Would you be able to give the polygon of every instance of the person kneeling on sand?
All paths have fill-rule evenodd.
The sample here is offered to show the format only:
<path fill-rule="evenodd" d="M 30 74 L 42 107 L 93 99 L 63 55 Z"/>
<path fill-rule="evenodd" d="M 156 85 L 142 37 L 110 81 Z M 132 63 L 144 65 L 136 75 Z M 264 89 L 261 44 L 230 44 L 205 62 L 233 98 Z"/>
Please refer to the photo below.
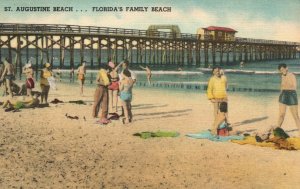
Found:
<path fill-rule="evenodd" d="M 221 102 L 219 108 L 216 118 L 215 117 L 214 123 L 212 127 L 211 132 L 213 135 L 217 135 L 224 136 L 233 135 L 241 133 L 240 131 L 236 131 L 234 132 L 231 127 L 229 127 L 227 116 L 227 102 Z"/>
<path fill-rule="evenodd" d="M 131 103 L 132 97 L 132 89 L 134 82 L 132 78 L 131 79 L 131 74 L 129 70 L 124 70 L 122 74 L 124 74 L 123 75 L 120 86 L 120 97 L 124 111 L 125 117 L 123 120 L 124 125 L 125 124 L 128 123 L 132 121 Z"/>
<path fill-rule="evenodd" d="M 8 108 L 12 110 L 16 109 L 25 108 L 33 108 L 38 106 L 40 102 L 38 98 L 39 94 L 38 96 L 37 94 L 32 97 L 19 97 L 15 99 L 9 99 L 4 102 L 3 107 L 4 108 Z"/>

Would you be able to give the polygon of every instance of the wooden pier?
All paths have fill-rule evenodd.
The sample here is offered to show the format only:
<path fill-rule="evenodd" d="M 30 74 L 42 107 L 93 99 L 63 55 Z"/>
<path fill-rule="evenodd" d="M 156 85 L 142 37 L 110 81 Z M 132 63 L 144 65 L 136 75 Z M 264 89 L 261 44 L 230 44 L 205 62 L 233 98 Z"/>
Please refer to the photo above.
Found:
<path fill-rule="evenodd" d="M 217 40 L 202 40 L 200 35 L 183 33 L 177 34 L 169 32 L 116 28 L 87 26 L 67 25 L 29 24 L 0 23 L 0 58 L 8 57 L 9 61 L 15 61 L 18 69 L 22 68 L 24 62 L 30 60 L 29 51 L 35 48 L 34 65 L 37 71 L 46 62 L 53 64 L 55 51 L 59 51 L 59 68 L 71 67 L 76 68 L 81 61 L 85 60 L 90 68 L 97 68 L 100 64 L 105 63 L 110 57 L 116 62 L 127 59 L 133 64 L 167 65 L 207 67 L 215 65 L 219 65 L 223 66 L 243 61 L 257 61 L 283 59 L 293 59 L 297 58 L 297 50 L 300 46 L 300 43 L 259 39 L 237 38 L 233 41 Z M 69 56 L 69 62 L 65 60 L 66 56 Z M 90 57 L 88 61 L 86 57 Z"/>

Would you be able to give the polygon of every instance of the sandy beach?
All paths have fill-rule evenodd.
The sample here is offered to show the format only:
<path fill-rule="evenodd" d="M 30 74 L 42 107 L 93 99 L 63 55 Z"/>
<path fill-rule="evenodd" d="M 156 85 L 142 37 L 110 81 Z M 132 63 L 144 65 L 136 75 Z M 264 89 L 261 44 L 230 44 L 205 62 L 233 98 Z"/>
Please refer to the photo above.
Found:
<path fill-rule="evenodd" d="M 134 88 L 133 113 L 134 117 L 132 123 L 124 126 L 120 120 L 115 121 L 105 126 L 94 123 L 98 120 L 92 118 L 92 108 L 94 88 L 85 88 L 84 97 L 79 97 L 79 86 L 58 83 L 58 91 L 50 91 L 49 101 L 57 98 L 65 102 L 72 100 L 84 100 L 88 105 L 80 105 L 67 103 L 53 104 L 45 108 L 23 109 L 19 112 L 6 112 L 0 108 L 0 188 L 121 188 L 225 188 L 300 188 L 300 151 L 293 151 L 279 150 L 248 145 L 241 145 L 230 142 L 215 142 L 207 140 L 189 138 L 184 135 L 209 129 L 213 120 L 213 108 L 203 92 L 195 93 L 142 88 Z M 235 129 L 251 133 L 266 130 L 268 126 L 276 124 L 278 113 L 277 93 L 262 102 L 257 98 L 247 97 L 246 93 L 231 93 L 229 95 L 229 115 L 231 123 L 236 125 Z M 181 136 L 174 138 L 158 138 L 142 139 L 132 135 L 138 131 L 178 131 Z M 292 136 L 297 136 L 298 132 L 291 115 L 288 111 L 283 127 Z M 73 120 L 66 118 L 65 113 L 72 116 L 78 116 L 80 120 Z"/>

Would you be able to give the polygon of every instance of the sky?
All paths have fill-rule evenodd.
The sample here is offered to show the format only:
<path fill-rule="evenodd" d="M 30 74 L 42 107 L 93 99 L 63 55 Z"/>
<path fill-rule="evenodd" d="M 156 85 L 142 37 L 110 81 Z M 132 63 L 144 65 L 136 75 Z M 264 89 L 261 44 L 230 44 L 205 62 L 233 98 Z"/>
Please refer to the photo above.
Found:
<path fill-rule="evenodd" d="M 67 24 L 87 26 L 109 27 L 146 30 L 149 25 L 161 24 L 178 25 L 182 33 L 187 33 L 196 34 L 197 28 L 201 28 L 211 26 L 219 26 L 233 28 L 239 32 L 235 35 L 239 37 L 261 39 L 300 42 L 300 0 L 183 0 L 99 0 L 25 0 L 27 1 L 13 0 L 8 1 L 0 0 L 0 23 L 17 23 L 40 24 Z M 17 7 L 48 7 L 52 10 L 49 12 L 36 12 L 16 11 Z M 60 7 L 62 6 L 73 7 L 73 12 L 53 12 L 53 7 Z M 171 12 L 152 12 L 151 7 L 171 7 Z M 134 11 L 126 11 L 126 7 L 148 7 L 147 11 L 142 12 Z M 117 7 L 118 11 L 93 11 L 93 7 L 100 9 L 104 7 Z M 11 7 L 11 11 L 5 11 L 5 7 Z M 120 11 L 118 7 L 122 7 L 123 11 Z"/>

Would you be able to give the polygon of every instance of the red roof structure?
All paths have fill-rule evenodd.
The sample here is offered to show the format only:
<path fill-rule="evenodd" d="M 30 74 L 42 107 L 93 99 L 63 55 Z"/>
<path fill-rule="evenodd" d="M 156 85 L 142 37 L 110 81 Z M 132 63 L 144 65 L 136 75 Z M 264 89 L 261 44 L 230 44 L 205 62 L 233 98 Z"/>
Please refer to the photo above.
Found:
<path fill-rule="evenodd" d="M 217 31 L 232 32 L 238 32 L 235 30 L 230 28 L 224 27 L 210 26 L 206 28 L 203 28 L 203 29 L 211 31 Z"/>

